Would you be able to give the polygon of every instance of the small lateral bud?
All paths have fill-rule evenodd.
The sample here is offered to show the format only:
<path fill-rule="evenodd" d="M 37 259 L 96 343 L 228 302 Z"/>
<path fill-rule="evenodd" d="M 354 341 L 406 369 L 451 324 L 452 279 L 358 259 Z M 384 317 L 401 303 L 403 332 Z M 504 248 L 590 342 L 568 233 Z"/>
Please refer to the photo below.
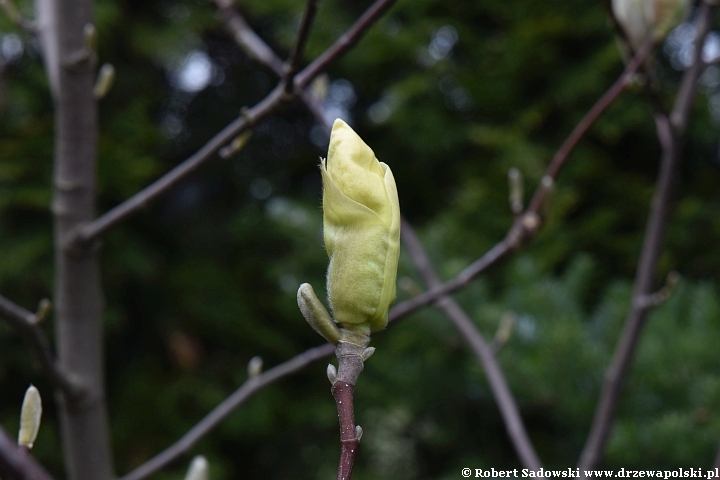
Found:
<path fill-rule="evenodd" d="M 18 445 L 26 447 L 31 450 L 38 434 L 41 421 L 42 413 L 42 401 L 38 389 L 32 385 L 26 391 L 22 405 L 20 423 L 20 428 L 18 436 Z"/>
<path fill-rule="evenodd" d="M 337 378 L 337 370 L 335 366 L 329 363 L 326 370 L 327 376 L 331 384 L 334 384 Z"/>
<path fill-rule="evenodd" d="M 187 473 L 184 480 L 208 480 L 209 476 L 209 464 L 206 458 L 202 455 L 198 455 L 193 458 L 190 465 Z"/>
<path fill-rule="evenodd" d="M 48 317 L 50 313 L 52 308 L 52 304 L 50 300 L 46 298 L 44 298 L 39 302 L 36 313 L 35 324 L 40 324 L 44 322 Z"/>
<path fill-rule="evenodd" d="M 259 356 L 253 356 L 249 361 L 247 367 L 248 377 L 251 378 L 258 376 L 262 373 L 263 365 L 263 359 Z"/>
<path fill-rule="evenodd" d="M 355 429 L 356 431 L 356 438 L 359 442 L 363 434 L 363 429 L 358 425 L 357 424 Z"/>
<path fill-rule="evenodd" d="M 252 130 L 247 130 L 234 138 L 231 143 L 219 150 L 219 154 L 221 158 L 226 159 L 237 153 L 244 148 L 244 147 L 248 142 L 252 134 Z"/>
<path fill-rule="evenodd" d="M 375 347 L 368 347 L 364 349 L 362 353 L 362 357 L 363 361 L 367 361 L 372 355 L 375 351 Z"/>
<path fill-rule="evenodd" d="M 104 63 L 99 69 L 95 85 L 93 89 L 93 92 L 95 99 L 101 99 L 105 97 L 112 87 L 115 77 L 115 67 L 109 63 Z"/>

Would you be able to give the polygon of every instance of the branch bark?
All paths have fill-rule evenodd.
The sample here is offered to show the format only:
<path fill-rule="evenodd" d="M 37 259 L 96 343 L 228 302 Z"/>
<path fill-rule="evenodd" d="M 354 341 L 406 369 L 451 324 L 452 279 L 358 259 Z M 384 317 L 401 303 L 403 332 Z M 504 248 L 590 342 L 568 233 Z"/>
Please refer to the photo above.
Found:
<path fill-rule="evenodd" d="M 515 400 L 492 350 L 467 314 L 450 296 L 446 295 L 438 299 L 436 306 L 442 310 L 460 332 L 471 348 L 486 373 L 491 390 L 499 408 L 509 436 L 524 467 L 536 471 L 540 470 L 542 466 L 525 428 Z M 402 224 L 402 238 L 406 248 L 427 286 L 431 288 L 439 285 L 440 281 L 423 247 L 409 223 L 403 219 Z"/>
<path fill-rule="evenodd" d="M 46 40 L 44 46 L 53 45 L 52 49 L 45 51 L 48 78 L 57 80 L 57 89 L 54 93 L 55 115 L 55 136 L 52 210 L 54 222 L 55 284 L 54 298 L 57 352 L 60 367 L 79 379 L 86 390 L 81 397 L 58 396 L 62 440 L 68 478 L 76 480 L 108 480 L 114 478 L 104 389 L 103 318 L 103 303 L 97 253 L 94 249 L 65 249 L 67 235 L 80 225 L 94 218 L 97 130 L 96 107 L 93 95 L 95 53 L 91 45 L 93 10 L 91 0 L 60 0 L 49 2 L 42 1 L 51 24 L 42 23 L 41 28 L 50 27 L 41 33 Z"/>
<path fill-rule="evenodd" d="M 714 8 L 709 2 L 703 2 L 698 13 L 696 27 L 697 36 L 693 64 L 685 73 L 669 119 L 660 113 L 655 116 L 662 151 L 659 174 L 652 200 L 633 290 L 633 300 L 611 362 L 605 374 L 605 378 L 589 435 L 580 457 L 578 465 L 581 471 L 593 469 L 604 452 L 615 418 L 619 397 L 640 337 L 645 322 L 648 309 L 640 300 L 651 294 L 659 255 L 662 246 L 676 172 L 680 159 L 681 140 L 685 132 L 697 82 L 703 67 L 701 60 L 702 47 L 710 25 Z"/>

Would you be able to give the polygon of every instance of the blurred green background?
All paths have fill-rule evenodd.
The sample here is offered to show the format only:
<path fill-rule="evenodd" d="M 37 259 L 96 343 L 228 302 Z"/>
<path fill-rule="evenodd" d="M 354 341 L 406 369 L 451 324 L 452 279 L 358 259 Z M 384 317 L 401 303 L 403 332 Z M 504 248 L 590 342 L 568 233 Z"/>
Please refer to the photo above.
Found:
<path fill-rule="evenodd" d="M 257 127 L 247 148 L 228 160 L 216 160 L 107 236 L 101 249 L 106 315 L 107 385 L 117 471 L 123 475 L 178 438 L 246 379 L 247 360 L 259 354 L 268 368 L 322 342 L 299 314 L 294 295 L 301 282 L 311 282 L 322 299 L 326 259 L 321 236 L 321 181 L 317 165 L 328 139 L 304 108 L 296 103 Z M 406 0 L 398 2 L 351 52 L 330 67 L 324 108 L 328 117 L 343 116 L 395 172 L 403 214 L 414 224 L 443 279 L 451 277 L 501 239 L 513 220 L 507 202 L 507 170 L 514 166 L 524 174 L 530 196 L 551 156 L 584 113 L 624 68 L 604 3 L 590 0 L 494 0 L 472 1 Z M 512 338 L 498 356 L 540 457 L 548 469 L 574 466 L 587 434 L 603 376 L 629 305 L 632 283 L 660 153 L 650 109 L 638 88 L 618 100 L 584 139 L 559 178 L 548 224 L 529 245 L 455 296 L 489 340 L 506 311 L 518 316 Z M 683 275 L 672 298 L 650 315 L 602 466 L 609 469 L 711 467 L 720 439 L 720 302 L 717 279 L 720 263 L 718 128 L 720 117 L 720 69 L 714 65 L 703 76 L 684 153 L 674 207 L 656 281 L 658 289 L 669 270 Z M 99 104 L 100 122 L 98 212 L 106 211 L 172 168 L 238 115 L 241 107 L 255 105 L 277 84 L 273 74 L 250 59 L 231 41 L 213 4 L 205 0 L 96 1 L 100 61 L 117 67 L 117 84 Z M 462 468 L 520 468 L 482 371 L 460 335 L 440 312 L 428 307 L 372 337 L 378 351 L 367 364 L 356 391 L 356 420 L 365 429 L 355 479 L 455 479 Z M 51 102 L 36 39 L 18 30 L 3 15 L 0 19 L 0 292 L 30 310 L 52 292 L 51 189 L 53 126 Z M 212 478 L 334 479 L 339 448 L 337 416 L 322 361 L 260 392 L 192 450 L 209 457 Z M 60 479 L 63 475 L 51 389 L 22 337 L 0 321 L 0 424 L 14 434 L 23 393 L 31 381 L 42 390 L 46 411 L 34 454 Z M 304 3 L 299 0 L 244 0 L 236 3 L 258 34 L 284 58 L 291 47 Z M 323 52 L 371 3 L 330 0 L 322 2 L 308 45 L 306 59 Z M 659 51 L 655 68 L 669 107 L 689 51 L 687 27 L 677 29 Z M 400 258 L 399 301 L 423 286 L 408 258 Z M 153 478 L 183 479 L 189 456 Z M 22 0 L 19 9 L 32 18 L 32 1 Z"/>

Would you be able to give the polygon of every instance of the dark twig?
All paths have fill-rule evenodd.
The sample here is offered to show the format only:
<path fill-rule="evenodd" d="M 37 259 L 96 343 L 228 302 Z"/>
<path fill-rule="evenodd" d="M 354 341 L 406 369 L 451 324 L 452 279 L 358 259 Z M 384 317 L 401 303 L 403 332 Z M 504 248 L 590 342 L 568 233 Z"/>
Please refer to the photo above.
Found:
<path fill-rule="evenodd" d="M 0 295 L 0 314 L 4 316 L 15 328 L 21 329 L 35 326 L 37 323 L 37 319 L 36 315 L 11 301 L 5 297 Z"/>
<path fill-rule="evenodd" d="M 529 438 L 516 403 L 492 350 L 472 321 L 465 312 L 449 295 L 439 298 L 436 305 L 441 308 L 461 333 L 472 349 L 486 373 L 491 390 L 500 410 L 510 438 L 524 467 L 536 471 L 540 469 L 542 465 Z M 402 224 L 402 239 L 407 250 L 428 287 L 436 287 L 440 282 L 423 247 L 409 223 L 403 219 Z"/>
<path fill-rule="evenodd" d="M 546 171 L 545 175 L 555 180 L 561 169 L 579 142 L 599 117 L 617 98 L 624 90 L 632 79 L 635 73 L 642 67 L 645 60 L 652 53 L 655 43 L 651 38 L 639 49 L 637 53 L 628 64 L 623 72 L 617 80 L 584 116 L 555 154 Z M 529 206 L 529 210 L 538 212 L 548 192 L 548 189 L 536 189 Z"/>
<path fill-rule="evenodd" d="M 277 76 L 281 77 L 284 73 L 283 62 L 263 40 L 253 31 L 244 18 L 234 9 L 232 0 L 213 0 L 224 17 L 227 27 L 236 42 L 249 56 L 263 65 L 271 69 Z"/>
<path fill-rule="evenodd" d="M 50 344 L 40 327 L 37 315 L 17 305 L 5 297 L 0 296 L 0 313 L 11 325 L 22 333 L 30 343 L 35 351 L 43 371 L 51 382 L 66 395 L 72 398 L 76 398 L 84 392 L 81 385 L 60 368 L 51 352 Z"/>
<path fill-rule="evenodd" d="M 245 19 L 237 10 L 233 8 L 231 0 L 214 0 L 225 20 L 226 26 L 239 46 L 249 56 L 271 70 L 278 78 L 282 78 L 285 74 L 283 62 L 263 40 L 254 32 Z M 323 126 L 329 136 L 331 127 L 324 115 L 322 107 L 318 102 L 307 90 L 301 89 L 296 92 L 308 109 L 312 113 L 319 125 Z"/>
<path fill-rule="evenodd" d="M 306 6 L 303 14 L 295 44 L 285 67 L 286 71 L 283 79 L 286 93 L 291 93 L 294 89 L 294 80 L 310 30 L 313 21 L 318 7 L 319 0 L 307 0 Z"/>
<path fill-rule="evenodd" d="M 7 480 L 53 480 L 53 478 L 31 455 L 28 449 L 19 447 L 15 441 L 0 426 L 0 478 Z"/>
<path fill-rule="evenodd" d="M 330 47 L 297 75 L 295 81 L 296 87 L 303 88 L 309 85 L 310 82 L 332 62 L 352 47 L 362 36 L 371 25 L 391 6 L 395 3 L 395 0 L 376 0 L 350 28 Z"/>
<path fill-rule="evenodd" d="M 144 208 L 183 180 L 202 165 L 211 159 L 218 150 L 238 135 L 250 128 L 279 108 L 283 100 L 283 92 L 281 88 L 277 88 L 254 107 L 248 110 L 218 133 L 198 151 L 162 177 L 150 185 L 101 216 L 77 229 L 73 237 L 66 239 L 66 246 L 71 247 L 89 243 L 105 233 L 111 228 L 132 214 Z"/>
<path fill-rule="evenodd" d="M 662 245 L 676 171 L 680 160 L 680 142 L 686 128 L 696 84 L 702 69 L 700 58 L 703 43 L 709 29 L 714 7 L 703 1 L 697 16 L 697 34 L 693 64 L 684 74 L 674 106 L 670 116 L 672 128 L 668 128 L 668 120 L 656 113 L 656 119 L 662 150 L 659 175 L 651 205 L 633 291 L 633 301 L 610 364 L 605 374 L 605 378 L 589 435 L 580 457 L 578 465 L 581 471 L 593 469 L 603 453 L 613 425 L 620 393 L 632 359 L 649 309 L 638 300 L 651 294 L 658 259 Z"/>
<path fill-rule="evenodd" d="M 134 470 L 119 479 L 122 480 L 138 480 L 146 478 L 155 473 L 179 457 L 188 452 L 191 448 L 237 408 L 259 391 L 278 380 L 302 369 L 313 362 L 328 356 L 335 351 L 335 346 L 329 343 L 308 350 L 303 353 L 256 376 L 248 379 L 244 384 L 215 408 L 176 442 L 154 457 Z"/>
<path fill-rule="evenodd" d="M 713 466 L 714 469 L 720 469 L 720 449 L 718 449 L 715 460 Z"/>

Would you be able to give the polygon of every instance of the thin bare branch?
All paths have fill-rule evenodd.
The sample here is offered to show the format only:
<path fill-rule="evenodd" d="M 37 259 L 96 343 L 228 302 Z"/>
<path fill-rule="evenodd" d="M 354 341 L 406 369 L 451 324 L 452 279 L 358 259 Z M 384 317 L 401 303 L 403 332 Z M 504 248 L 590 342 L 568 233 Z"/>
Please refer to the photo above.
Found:
<path fill-rule="evenodd" d="M 36 315 L 11 301 L 0 294 L 0 315 L 4 316 L 9 322 L 10 324 L 19 329 L 23 329 L 37 325 L 37 319 Z"/>
<path fill-rule="evenodd" d="M 286 72 L 283 79 L 286 93 L 291 93 L 294 89 L 294 81 L 307 39 L 308 38 L 311 26 L 317 11 L 319 0 L 307 0 L 306 5 L 293 49 L 285 67 Z"/>
<path fill-rule="evenodd" d="M 376 0 L 350 28 L 329 48 L 298 74 L 295 80 L 296 87 L 303 88 L 307 87 L 311 81 L 331 63 L 338 58 L 353 46 L 362 36 L 373 23 L 378 20 L 383 13 L 395 3 L 395 0 Z"/>
<path fill-rule="evenodd" d="M 134 213 L 144 208 L 183 180 L 190 174 L 212 158 L 218 150 L 238 135 L 250 128 L 279 108 L 284 99 L 283 90 L 278 87 L 253 108 L 244 111 L 243 115 L 236 119 L 217 134 L 198 151 L 152 184 L 96 219 L 80 227 L 71 238 L 66 239 L 66 247 L 74 247 L 89 243 L 105 233 L 115 225 Z"/>
<path fill-rule="evenodd" d="M 366 335 L 362 340 L 355 342 L 348 341 L 341 339 L 338 343 L 335 351 L 338 362 L 338 367 L 332 383 L 331 391 L 336 403 L 340 430 L 340 456 L 338 465 L 337 480 L 350 480 L 352 473 L 362 431 L 355 423 L 354 412 L 354 391 L 357 380 L 364 367 L 364 352 L 370 339 Z M 362 335 L 354 335 L 357 340 Z"/>
<path fill-rule="evenodd" d="M 677 93 L 673 110 L 670 115 L 670 122 L 676 134 L 682 136 L 686 128 L 696 90 L 697 81 L 706 66 L 702 60 L 702 55 L 705 41 L 710 30 L 715 9 L 717 8 L 717 2 L 714 0 L 703 0 L 700 5 L 696 16 L 695 29 L 695 42 L 691 66 L 686 70 Z"/>
<path fill-rule="evenodd" d="M 604 452 L 614 421 L 620 393 L 630 367 L 648 311 L 640 300 L 651 294 L 659 255 L 661 251 L 676 171 L 680 160 L 680 142 L 686 128 L 696 84 L 702 69 L 700 58 L 703 43 L 709 29 L 714 7 L 707 2 L 703 2 L 698 12 L 696 29 L 698 33 L 694 54 L 694 64 L 685 72 L 670 118 L 672 129 L 667 128 L 667 120 L 656 115 L 658 133 L 663 150 L 660 162 L 660 171 L 651 205 L 633 291 L 633 301 L 610 364 L 605 374 L 605 378 L 589 435 L 580 457 L 578 465 L 581 471 L 593 469 Z"/>
<path fill-rule="evenodd" d="M 718 449 L 715 460 L 713 466 L 714 469 L 720 469 L 720 449 Z"/>
<path fill-rule="evenodd" d="M 626 67 L 624 71 L 606 93 L 597 101 L 576 126 L 570 135 L 555 154 L 546 171 L 545 175 L 555 180 L 563 166 L 580 141 L 603 112 L 612 104 L 628 85 L 637 71 L 642 67 L 644 62 L 652 52 L 655 46 L 654 40 L 650 39 L 641 47 Z M 544 189 L 537 189 L 530 203 L 529 210 L 538 212 L 548 192 Z"/>
<path fill-rule="evenodd" d="M 235 41 L 249 56 L 263 65 L 269 68 L 280 78 L 285 74 L 284 69 L 283 62 L 275 53 L 252 29 L 242 15 L 241 15 L 234 9 L 232 0 L 214 0 L 224 19 L 227 28 L 232 35 Z"/>
<path fill-rule="evenodd" d="M 271 70 L 278 78 L 282 78 L 285 74 L 283 62 L 265 42 L 254 32 L 245 19 L 232 5 L 231 0 L 214 0 L 224 19 L 227 28 L 230 32 L 238 45 L 249 56 Z M 331 127 L 324 115 L 322 107 L 307 90 L 300 89 L 295 91 L 311 113 L 312 113 L 319 125 L 323 126 L 327 133 L 330 133 Z"/>
<path fill-rule="evenodd" d="M 12 438 L 0 426 L 0 478 L 7 480 L 53 480 L 53 478 L 34 458 L 26 448 L 18 447 L 17 442 Z"/>
<path fill-rule="evenodd" d="M 214 409 L 176 442 L 144 464 L 119 479 L 122 480 L 140 480 L 148 477 L 186 453 L 201 439 L 205 436 L 237 408 L 259 391 L 280 379 L 302 369 L 311 363 L 332 354 L 335 350 L 335 346 L 329 343 L 308 350 L 303 353 L 256 376 L 248 379 L 244 384 Z"/>
<path fill-rule="evenodd" d="M 438 299 L 436 304 L 448 317 L 460 332 L 475 354 L 486 373 L 491 390 L 500 410 L 509 436 L 524 467 L 537 471 L 542 465 L 528 436 L 515 400 L 496 359 L 493 350 L 488 344 L 467 314 L 450 296 L 446 295 Z M 409 223 L 403 219 L 402 224 L 402 239 L 407 250 L 428 287 L 437 287 L 440 282 L 422 245 Z"/>
<path fill-rule="evenodd" d="M 51 351 L 50 344 L 39 325 L 38 316 L 0 295 L 0 316 L 4 317 L 11 325 L 22 333 L 31 345 L 40 363 L 42 370 L 54 386 L 58 388 L 71 398 L 75 398 L 82 394 L 84 390 L 78 382 L 59 367 Z"/>

